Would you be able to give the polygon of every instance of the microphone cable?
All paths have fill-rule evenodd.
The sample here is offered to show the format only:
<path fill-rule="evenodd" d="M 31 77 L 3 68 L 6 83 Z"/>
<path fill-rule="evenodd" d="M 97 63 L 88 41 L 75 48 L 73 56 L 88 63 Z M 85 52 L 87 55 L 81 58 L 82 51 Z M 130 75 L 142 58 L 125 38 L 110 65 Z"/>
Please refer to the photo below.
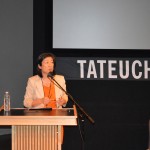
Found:
<path fill-rule="evenodd" d="M 84 130 L 84 119 L 82 114 L 78 114 L 78 119 L 77 119 L 77 122 L 78 122 L 78 129 L 79 129 L 79 133 L 80 133 L 81 141 L 82 142 L 82 150 L 84 150 L 85 149 L 85 130 Z M 81 121 L 81 124 L 80 124 L 80 121 Z M 82 119 L 80 120 L 80 119 Z"/>

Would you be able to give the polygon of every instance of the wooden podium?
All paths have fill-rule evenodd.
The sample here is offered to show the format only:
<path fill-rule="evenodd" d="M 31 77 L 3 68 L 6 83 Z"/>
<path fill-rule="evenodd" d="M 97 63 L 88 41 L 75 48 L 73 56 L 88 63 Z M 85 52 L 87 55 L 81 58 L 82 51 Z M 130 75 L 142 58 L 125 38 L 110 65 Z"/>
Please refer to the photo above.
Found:
<path fill-rule="evenodd" d="M 4 110 L 0 112 L 0 125 L 11 125 L 12 127 L 12 150 L 61 150 L 61 146 L 63 138 L 62 133 L 62 126 L 73 126 L 77 125 L 77 114 L 75 106 L 72 108 L 65 108 L 59 109 L 45 110 L 35 109 L 37 110 L 19 109 L 11 109 L 10 113 L 8 114 L 4 114 Z"/>

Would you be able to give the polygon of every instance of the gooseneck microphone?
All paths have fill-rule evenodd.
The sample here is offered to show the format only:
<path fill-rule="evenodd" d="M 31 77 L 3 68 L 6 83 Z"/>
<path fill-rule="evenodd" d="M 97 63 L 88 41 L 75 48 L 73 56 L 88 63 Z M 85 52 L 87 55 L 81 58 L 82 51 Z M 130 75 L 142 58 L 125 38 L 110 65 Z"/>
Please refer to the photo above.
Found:
<path fill-rule="evenodd" d="M 64 88 L 63 90 L 63 88 L 54 78 L 54 73 L 53 72 L 49 72 L 47 76 L 48 77 L 49 77 L 54 84 L 64 92 L 72 99 L 74 98 L 68 93 L 67 92 Z"/>
<path fill-rule="evenodd" d="M 54 73 L 53 72 L 49 72 L 47 76 L 48 77 L 53 78 L 54 77 Z"/>
<path fill-rule="evenodd" d="M 49 77 L 54 84 L 68 95 L 68 94 L 65 89 L 63 89 L 61 85 L 54 79 L 54 73 L 53 72 L 49 72 L 47 76 L 48 77 Z"/>

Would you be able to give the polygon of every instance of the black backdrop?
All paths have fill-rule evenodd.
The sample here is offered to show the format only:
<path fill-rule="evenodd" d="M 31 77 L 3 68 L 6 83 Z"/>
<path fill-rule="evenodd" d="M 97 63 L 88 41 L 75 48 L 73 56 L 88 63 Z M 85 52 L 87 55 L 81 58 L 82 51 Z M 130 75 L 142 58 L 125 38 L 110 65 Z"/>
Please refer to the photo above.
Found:
<path fill-rule="evenodd" d="M 88 150 L 101 150 L 99 149 L 106 150 L 146 150 L 148 147 L 148 123 L 150 115 L 150 111 L 149 107 L 150 101 L 149 91 L 150 87 L 150 81 L 107 81 L 103 81 L 99 80 L 95 81 L 75 80 L 67 80 L 67 90 L 87 112 L 95 121 L 95 125 L 90 124 L 86 118 L 84 123 L 85 137 L 85 149 Z M 52 52 L 58 57 L 107 57 L 105 58 L 114 57 L 140 57 L 138 58 L 150 57 L 150 52 L 147 50 L 104 50 L 95 50 L 90 49 L 86 50 L 82 49 L 52 49 L 52 0 L 34 0 L 34 37 L 33 66 L 34 74 L 36 74 L 36 59 L 39 54 L 43 52 Z M 65 135 L 63 147 L 63 150 L 71 150 L 81 149 L 81 140 L 78 127 L 65 127 Z M 72 102 L 68 102 L 68 107 L 72 106 Z"/>

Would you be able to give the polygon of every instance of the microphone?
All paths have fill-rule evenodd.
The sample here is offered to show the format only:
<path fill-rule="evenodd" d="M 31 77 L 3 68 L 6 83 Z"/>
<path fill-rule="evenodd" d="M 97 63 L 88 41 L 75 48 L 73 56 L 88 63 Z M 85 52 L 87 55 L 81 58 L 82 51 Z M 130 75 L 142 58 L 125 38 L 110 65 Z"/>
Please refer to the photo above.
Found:
<path fill-rule="evenodd" d="M 54 84 L 68 95 L 68 94 L 64 88 L 63 90 L 63 87 L 54 79 L 54 75 L 55 75 L 53 72 L 49 72 L 47 76 L 49 79 L 50 77 L 50 79 Z"/>
<path fill-rule="evenodd" d="M 54 73 L 53 72 L 49 72 L 47 76 L 48 77 L 52 78 L 53 80 Z"/>

